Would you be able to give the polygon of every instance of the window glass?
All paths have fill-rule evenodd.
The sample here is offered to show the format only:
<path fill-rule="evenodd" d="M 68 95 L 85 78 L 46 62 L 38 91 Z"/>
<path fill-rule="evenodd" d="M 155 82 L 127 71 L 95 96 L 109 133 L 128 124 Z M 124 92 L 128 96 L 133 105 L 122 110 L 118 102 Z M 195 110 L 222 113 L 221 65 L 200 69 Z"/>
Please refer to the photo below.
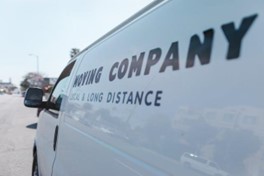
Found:
<path fill-rule="evenodd" d="M 73 67 L 75 63 L 75 61 L 74 61 L 65 68 L 61 74 L 49 99 L 49 101 L 51 109 L 58 110 L 60 110 L 60 108 L 62 101 L 66 96 L 66 91 L 69 80 L 69 77 Z"/>

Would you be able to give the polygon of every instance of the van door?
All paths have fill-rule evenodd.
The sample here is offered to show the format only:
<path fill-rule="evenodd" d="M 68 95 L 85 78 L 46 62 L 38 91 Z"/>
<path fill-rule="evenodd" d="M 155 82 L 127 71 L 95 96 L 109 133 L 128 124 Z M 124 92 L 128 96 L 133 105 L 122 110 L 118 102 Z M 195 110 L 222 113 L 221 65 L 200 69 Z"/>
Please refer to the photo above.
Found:
<path fill-rule="evenodd" d="M 60 109 L 62 101 L 66 96 L 67 87 L 67 83 L 69 79 L 69 76 L 75 63 L 74 61 L 67 66 L 63 71 L 60 76 L 47 102 L 47 107 L 43 111 L 40 116 L 39 120 L 36 140 L 38 160 L 38 163 L 40 175 L 52 175 L 52 168 L 55 157 L 56 146 L 57 142 L 59 127 L 59 123 Z"/>

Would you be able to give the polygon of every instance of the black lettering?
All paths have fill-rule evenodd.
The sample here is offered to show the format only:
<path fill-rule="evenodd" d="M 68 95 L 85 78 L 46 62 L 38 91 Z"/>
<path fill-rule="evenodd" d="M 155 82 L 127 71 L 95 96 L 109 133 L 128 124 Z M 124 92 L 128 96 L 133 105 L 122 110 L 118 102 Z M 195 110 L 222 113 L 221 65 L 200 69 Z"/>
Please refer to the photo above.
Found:
<path fill-rule="evenodd" d="M 150 68 L 158 62 L 161 56 L 162 50 L 159 48 L 155 48 L 157 49 L 150 50 L 146 66 L 145 70 L 144 75 L 148 75 L 150 71 Z"/>
<path fill-rule="evenodd" d="M 201 42 L 198 35 L 195 35 L 191 37 L 190 42 L 187 58 L 186 68 L 189 68 L 194 66 L 194 64 L 195 56 L 197 55 L 202 65 L 207 64 L 210 62 L 210 58 L 212 49 L 212 45 L 214 33 L 214 31 L 213 29 L 209 29 L 209 30 L 203 32 L 204 34 L 204 41 L 202 44 Z"/>
<path fill-rule="evenodd" d="M 78 86 L 79 75 L 78 74 L 75 78 L 73 86 L 74 87 Z"/>
<path fill-rule="evenodd" d="M 109 80 L 112 81 L 116 78 L 116 74 L 113 74 L 114 69 L 117 68 L 118 68 L 119 62 L 118 62 L 114 63 L 114 64 L 111 69 L 110 72 L 109 76 Z"/>
<path fill-rule="evenodd" d="M 135 104 L 137 104 L 137 101 L 140 106 L 143 98 L 143 96 L 144 92 L 142 90 L 141 94 L 141 96 L 137 90 L 135 98 Z"/>
<path fill-rule="evenodd" d="M 101 92 L 99 96 L 99 102 L 102 102 L 103 97 L 103 93 Z"/>
<path fill-rule="evenodd" d="M 150 91 L 146 93 L 145 98 L 145 104 L 148 106 L 150 106 L 152 103 L 148 101 L 148 96 L 151 94 L 153 94 L 153 91 Z"/>
<path fill-rule="evenodd" d="M 146 52 L 142 52 L 141 54 L 140 52 L 140 55 L 138 59 L 137 60 L 137 56 L 132 56 L 132 59 L 129 71 L 128 78 L 131 78 L 134 71 L 135 73 L 136 71 L 136 76 L 139 76 L 141 72 L 143 60 L 145 53 Z"/>
<path fill-rule="evenodd" d="M 87 101 L 89 101 L 90 96 L 89 92 L 87 96 Z"/>
<path fill-rule="evenodd" d="M 82 86 L 83 86 L 87 77 L 88 73 L 89 72 L 85 72 L 84 75 L 84 77 L 82 81 Z"/>
<path fill-rule="evenodd" d="M 78 81 L 78 86 L 80 86 L 82 82 L 83 76 L 83 74 L 81 74 Z"/>
<path fill-rule="evenodd" d="M 92 93 L 93 97 L 92 95 L 91 101 L 96 102 L 101 102 L 102 100 L 103 93 Z"/>
<path fill-rule="evenodd" d="M 133 92 L 130 92 L 126 103 L 127 105 L 128 103 L 133 104 Z"/>
<path fill-rule="evenodd" d="M 91 72 L 92 71 L 88 71 L 87 76 L 86 82 L 85 85 L 88 85 Z"/>
<path fill-rule="evenodd" d="M 100 80 L 103 68 L 104 67 L 100 67 L 97 72 L 95 79 L 95 83 L 98 83 Z"/>
<path fill-rule="evenodd" d="M 123 60 L 120 64 L 118 71 L 118 78 L 121 79 L 125 76 L 126 73 L 128 68 L 129 61 L 127 58 Z"/>
<path fill-rule="evenodd" d="M 127 92 L 123 92 L 123 99 L 122 103 L 124 104 Z"/>
<path fill-rule="evenodd" d="M 87 95 L 87 101 L 90 102 L 101 102 L 103 98 L 103 93 L 102 92 L 100 93 L 92 93 Z M 109 102 L 111 99 L 111 95 L 110 97 L 108 93 Z M 108 98 L 107 101 L 108 103 Z"/>
<path fill-rule="evenodd" d="M 107 103 L 111 102 L 112 97 L 112 93 L 110 91 L 107 96 Z"/>
<path fill-rule="evenodd" d="M 116 92 L 113 92 L 112 103 L 114 102 L 115 98 Z"/>
<path fill-rule="evenodd" d="M 241 44 L 242 40 L 249 29 L 256 18 L 257 16 L 257 14 L 244 18 L 243 19 L 241 23 L 239 28 L 236 31 L 234 22 L 222 25 L 222 29 L 226 37 L 229 44 L 228 49 L 227 55 L 227 59 L 235 59 L 239 57 L 240 53 Z"/>
<path fill-rule="evenodd" d="M 92 84 L 96 73 L 96 69 L 94 69 L 93 71 L 92 69 L 89 79 L 88 84 Z"/>
<path fill-rule="evenodd" d="M 159 102 L 161 99 L 161 97 L 162 91 L 157 91 L 156 94 L 154 105 L 156 106 L 160 106 L 162 104 Z"/>
<path fill-rule="evenodd" d="M 173 71 L 175 70 L 179 70 L 179 57 L 178 46 L 178 42 L 173 42 L 175 43 L 172 43 L 170 48 L 161 67 L 159 72 L 164 72 L 167 67 L 168 66 L 172 66 Z"/>
<path fill-rule="evenodd" d="M 90 101 L 94 101 L 95 94 L 93 92 L 90 97 Z"/>
<path fill-rule="evenodd" d="M 121 92 L 119 92 L 118 91 L 117 96 L 115 103 L 119 103 L 120 101 L 120 96 Z"/>

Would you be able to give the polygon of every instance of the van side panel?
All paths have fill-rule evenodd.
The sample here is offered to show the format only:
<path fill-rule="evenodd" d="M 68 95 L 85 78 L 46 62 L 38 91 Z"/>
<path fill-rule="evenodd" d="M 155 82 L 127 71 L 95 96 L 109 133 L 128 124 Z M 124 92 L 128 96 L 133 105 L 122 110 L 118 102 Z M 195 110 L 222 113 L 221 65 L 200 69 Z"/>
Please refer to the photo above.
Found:
<path fill-rule="evenodd" d="M 63 118 L 61 122 L 56 158 L 54 166 L 53 175 L 58 176 L 87 175 L 100 176 L 104 175 L 119 176 L 157 176 L 177 175 L 200 176 L 201 172 L 211 175 L 261 176 L 264 171 L 264 117 L 264 84 L 263 80 L 264 66 L 264 2 L 260 0 L 252 2 L 244 0 L 222 1 L 213 1 L 208 0 L 192 1 L 175 0 L 163 2 L 87 50 L 79 64 L 70 84 L 68 98 L 64 105 Z M 206 164 L 202 166 L 198 170 L 185 166 L 181 159 L 184 153 L 189 153 L 217 164 L 219 168 L 206 168 Z"/>
<path fill-rule="evenodd" d="M 56 131 L 59 129 L 58 127 L 60 123 L 61 118 L 60 117 L 62 113 L 60 111 L 52 109 L 43 109 L 39 118 L 37 131 L 36 136 L 36 143 L 35 141 L 36 146 L 35 150 L 37 151 L 38 166 L 38 170 L 40 175 L 52 175 L 53 166 L 56 155 L 56 153 L 54 149 L 55 147 L 55 139 L 54 139 Z M 79 61 L 79 59 L 77 59 L 77 64 L 75 61 L 71 61 L 66 67 L 63 71 L 59 78 L 56 83 L 54 89 L 51 94 L 50 99 L 54 99 L 54 95 L 57 94 L 66 95 L 69 90 L 67 86 L 67 76 L 70 80 L 72 78 L 65 75 L 75 72 L 72 69 L 72 68 L 74 64 L 78 65 Z M 82 58 L 82 54 L 78 56 L 78 58 Z M 62 84 L 66 85 L 64 90 L 64 86 L 62 86 Z M 74 70 L 76 71 L 77 65 Z M 63 109 L 62 107 L 61 110 Z"/>

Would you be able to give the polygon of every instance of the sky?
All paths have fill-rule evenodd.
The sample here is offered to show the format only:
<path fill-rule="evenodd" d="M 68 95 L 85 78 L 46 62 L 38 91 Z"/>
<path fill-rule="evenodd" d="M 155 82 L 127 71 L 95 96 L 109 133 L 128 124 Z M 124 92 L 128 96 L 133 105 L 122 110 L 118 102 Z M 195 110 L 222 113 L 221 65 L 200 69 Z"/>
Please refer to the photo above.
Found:
<path fill-rule="evenodd" d="M 151 0 L 90 0 L 0 0 L 0 51 L 1 55 L 0 62 L 0 81 L 5 82 L 12 81 L 17 87 L 27 73 L 37 71 L 37 65 L 39 65 L 39 72 L 46 77 L 58 77 L 60 73 L 70 59 L 70 52 L 72 48 L 78 48 L 82 50 L 106 33 L 128 18 L 153 1 Z"/>

